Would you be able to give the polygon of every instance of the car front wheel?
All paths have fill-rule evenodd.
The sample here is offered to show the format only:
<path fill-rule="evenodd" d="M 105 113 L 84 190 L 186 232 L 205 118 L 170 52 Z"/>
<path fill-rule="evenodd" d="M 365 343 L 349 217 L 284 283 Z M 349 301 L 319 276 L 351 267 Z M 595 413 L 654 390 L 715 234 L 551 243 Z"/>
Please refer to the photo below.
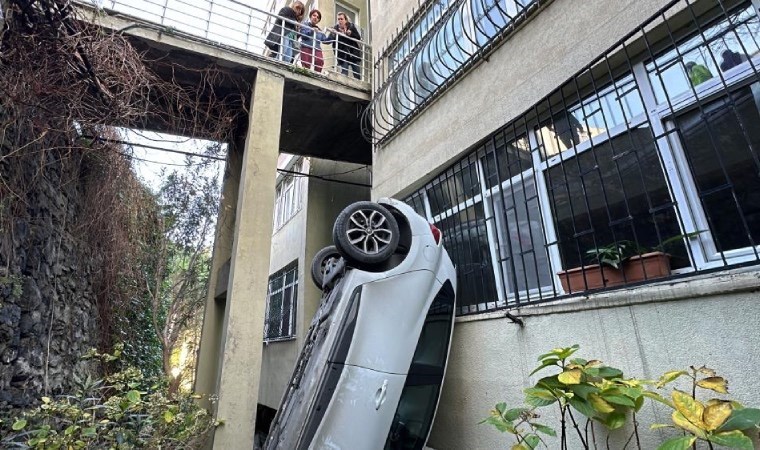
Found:
<path fill-rule="evenodd" d="M 366 269 L 385 262 L 392 256 L 398 247 L 400 234 L 398 222 L 388 209 L 376 203 L 365 201 L 352 204 L 347 207 L 338 215 L 333 230 L 333 237 L 336 248 L 349 264 Z"/>

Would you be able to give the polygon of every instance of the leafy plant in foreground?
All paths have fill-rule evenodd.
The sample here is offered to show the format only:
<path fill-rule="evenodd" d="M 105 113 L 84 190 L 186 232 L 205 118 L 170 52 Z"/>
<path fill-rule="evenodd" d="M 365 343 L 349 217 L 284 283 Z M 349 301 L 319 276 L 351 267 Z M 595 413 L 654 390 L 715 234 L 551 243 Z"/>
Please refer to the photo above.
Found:
<path fill-rule="evenodd" d="M 127 367 L 102 379 L 94 379 L 88 376 L 75 378 L 75 389 L 69 394 L 52 398 L 43 396 L 41 406 L 23 412 L 18 416 L 0 418 L 0 448 L 41 449 L 49 450 L 98 449 L 131 449 L 136 448 L 167 449 L 187 449 L 200 448 L 214 425 L 212 418 L 206 410 L 198 406 L 193 395 L 169 395 L 165 384 L 149 382 L 136 367 Z M 99 360 L 104 363 L 116 363 L 120 358 L 121 345 L 117 345 L 114 354 L 100 354 L 93 350 L 84 357 Z"/>
<path fill-rule="evenodd" d="M 505 403 L 499 403 L 481 423 L 490 424 L 500 431 L 514 435 L 517 442 L 511 450 L 532 450 L 541 446 L 551 448 L 543 439 L 557 436 L 555 429 L 537 422 L 539 408 L 555 405 L 559 408 L 561 449 L 568 449 L 568 427 L 573 429 L 584 449 L 598 448 L 595 424 L 601 424 L 608 430 L 621 429 L 632 417 L 632 430 L 623 447 L 633 443 L 639 450 L 641 445 L 636 414 L 643 407 L 646 397 L 672 408 L 672 424 L 654 424 L 651 429 L 670 427 L 682 431 L 685 435 L 675 437 L 662 443 L 657 450 L 687 450 L 703 440 L 711 450 L 714 444 L 745 450 L 753 449 L 752 440 L 743 433 L 760 427 L 760 409 L 747 408 L 735 401 L 713 398 L 703 403 L 697 399 L 697 388 L 727 395 L 727 381 L 716 374 L 714 370 L 704 367 L 668 372 L 656 381 L 625 378 L 620 370 L 604 365 L 601 361 L 570 358 L 578 349 L 578 344 L 571 347 L 554 349 L 538 358 L 540 364 L 530 375 L 552 368 L 559 368 L 561 372 L 540 379 L 533 387 L 524 390 L 526 407 L 508 408 Z M 680 378 L 688 378 L 691 382 L 691 394 L 674 388 L 669 399 L 654 390 L 663 388 Z M 610 448 L 608 440 L 603 448 Z"/>

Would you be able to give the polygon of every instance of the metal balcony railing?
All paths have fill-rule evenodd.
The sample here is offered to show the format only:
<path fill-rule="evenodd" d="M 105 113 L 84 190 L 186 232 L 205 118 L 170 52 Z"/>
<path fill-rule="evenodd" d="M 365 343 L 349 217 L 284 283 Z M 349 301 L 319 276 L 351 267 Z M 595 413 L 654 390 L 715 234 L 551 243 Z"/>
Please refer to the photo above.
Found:
<path fill-rule="evenodd" d="M 268 57 L 274 62 L 310 71 L 315 74 L 325 76 L 332 73 L 370 83 L 372 74 L 372 48 L 366 43 L 336 32 L 330 24 L 320 23 L 318 30 L 234 0 L 76 0 L 77 3 L 134 17 L 160 26 L 168 33 L 185 34 L 204 41 L 253 55 Z M 323 51 L 321 59 L 318 47 Z M 319 39 L 319 46 L 313 43 Z"/>

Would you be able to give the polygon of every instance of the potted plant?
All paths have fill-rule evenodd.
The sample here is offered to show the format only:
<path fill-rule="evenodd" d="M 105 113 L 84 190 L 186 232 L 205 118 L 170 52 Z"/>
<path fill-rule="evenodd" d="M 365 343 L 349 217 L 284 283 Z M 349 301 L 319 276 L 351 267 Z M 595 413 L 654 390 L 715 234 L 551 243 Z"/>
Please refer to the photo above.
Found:
<path fill-rule="evenodd" d="M 626 279 L 621 268 L 625 260 L 636 254 L 633 249 L 638 247 L 632 242 L 626 240 L 593 249 L 586 252 L 587 256 L 596 264 L 586 265 L 558 272 L 563 289 L 567 293 L 573 293 L 625 284 Z"/>
<path fill-rule="evenodd" d="M 669 276 L 671 272 L 670 261 L 670 255 L 666 251 L 667 247 L 686 238 L 698 235 L 698 231 L 668 238 L 656 247 L 641 247 L 634 242 L 625 240 L 592 249 L 586 252 L 587 257 L 596 264 L 583 266 L 559 272 L 560 281 L 565 292 L 570 293 L 615 286 Z"/>

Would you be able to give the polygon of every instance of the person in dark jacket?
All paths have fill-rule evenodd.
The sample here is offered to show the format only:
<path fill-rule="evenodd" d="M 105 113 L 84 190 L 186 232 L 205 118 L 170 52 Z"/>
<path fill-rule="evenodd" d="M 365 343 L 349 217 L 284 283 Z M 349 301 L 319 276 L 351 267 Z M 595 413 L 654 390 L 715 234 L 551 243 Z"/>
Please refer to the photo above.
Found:
<path fill-rule="evenodd" d="M 277 19 L 273 27 L 270 31 L 265 40 L 265 44 L 271 51 L 270 55 L 278 58 L 288 63 L 292 62 L 296 52 L 298 24 L 302 19 L 304 14 L 305 8 L 302 2 L 298 0 L 290 6 L 285 6 L 278 12 L 278 16 L 289 20 Z"/>
<path fill-rule="evenodd" d="M 339 12 L 337 16 L 338 22 L 334 28 L 334 39 L 332 42 L 337 58 L 337 64 L 344 75 L 348 75 L 349 67 L 352 71 L 355 78 L 361 79 L 361 63 L 362 57 L 360 44 L 361 36 L 359 32 L 356 28 L 348 19 L 345 13 Z"/>

